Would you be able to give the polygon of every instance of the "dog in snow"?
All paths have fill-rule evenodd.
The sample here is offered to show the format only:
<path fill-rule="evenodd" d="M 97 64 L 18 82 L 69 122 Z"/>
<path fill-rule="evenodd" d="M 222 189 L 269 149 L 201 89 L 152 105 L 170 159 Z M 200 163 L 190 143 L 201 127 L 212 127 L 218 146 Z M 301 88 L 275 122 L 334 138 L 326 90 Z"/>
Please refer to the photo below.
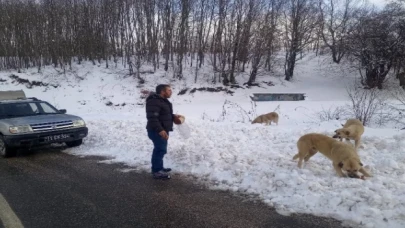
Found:
<path fill-rule="evenodd" d="M 277 124 L 278 126 L 279 115 L 275 112 L 271 112 L 269 113 L 257 116 L 252 122 L 252 124 L 259 123 L 265 123 L 265 125 L 271 125 L 271 122 L 273 122 Z"/>
<path fill-rule="evenodd" d="M 344 137 L 347 141 L 354 140 L 355 142 L 355 148 L 357 152 L 357 150 L 359 146 L 361 137 L 364 132 L 364 128 L 363 124 L 360 120 L 356 119 L 348 119 L 344 125 L 341 126 L 344 127 L 336 130 L 335 129 L 335 134 L 332 138 L 339 138 L 341 142 L 342 141 Z"/>
<path fill-rule="evenodd" d="M 348 177 L 355 178 L 361 178 L 358 174 L 358 172 L 362 173 L 365 177 L 371 177 L 371 175 L 364 169 L 359 157 L 352 145 L 342 142 L 336 140 L 328 136 L 321 134 L 313 133 L 302 135 L 297 142 L 298 153 L 292 158 L 295 160 L 299 157 L 298 166 L 301 169 L 303 161 L 307 162 L 308 160 L 318 152 L 322 153 L 324 155 L 332 161 L 332 164 L 336 172 L 339 177 L 343 177 L 347 176 L 343 173 L 344 170 Z"/>

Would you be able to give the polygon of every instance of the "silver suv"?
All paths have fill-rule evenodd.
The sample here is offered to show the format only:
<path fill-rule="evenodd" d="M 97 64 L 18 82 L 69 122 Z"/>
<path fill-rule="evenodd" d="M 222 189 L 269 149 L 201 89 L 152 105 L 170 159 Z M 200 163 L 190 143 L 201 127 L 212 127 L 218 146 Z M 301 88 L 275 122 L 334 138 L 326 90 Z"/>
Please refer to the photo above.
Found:
<path fill-rule="evenodd" d="M 17 149 L 23 147 L 28 148 L 39 145 L 43 145 L 55 143 L 65 143 L 69 147 L 73 147 L 80 146 L 84 137 L 88 135 L 88 130 L 83 119 L 77 116 L 67 114 L 65 109 L 59 110 L 47 102 L 34 98 L 25 98 L 25 93 L 22 98 L 12 99 L 0 99 L 0 155 L 4 157 L 11 157 L 16 155 Z"/>

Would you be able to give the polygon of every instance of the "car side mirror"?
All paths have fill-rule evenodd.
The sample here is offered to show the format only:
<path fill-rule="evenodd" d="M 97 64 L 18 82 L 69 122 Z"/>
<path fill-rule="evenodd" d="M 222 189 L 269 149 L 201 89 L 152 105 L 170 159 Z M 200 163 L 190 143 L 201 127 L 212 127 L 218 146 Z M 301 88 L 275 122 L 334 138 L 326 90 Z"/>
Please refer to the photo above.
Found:
<path fill-rule="evenodd" d="M 61 109 L 58 111 L 62 114 L 66 114 L 67 110 L 65 109 Z"/>

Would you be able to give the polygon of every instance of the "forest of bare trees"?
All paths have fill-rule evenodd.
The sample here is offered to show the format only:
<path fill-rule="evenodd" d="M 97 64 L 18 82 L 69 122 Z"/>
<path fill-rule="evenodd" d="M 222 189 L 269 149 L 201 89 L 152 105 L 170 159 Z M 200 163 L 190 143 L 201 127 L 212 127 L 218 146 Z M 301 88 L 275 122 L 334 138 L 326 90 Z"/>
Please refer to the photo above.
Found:
<path fill-rule="evenodd" d="M 357 0 L 0 0 L 0 70 L 35 67 L 40 71 L 43 66 L 50 65 L 68 70 L 72 65 L 88 61 L 104 63 L 106 68 L 122 64 L 129 69 L 129 74 L 141 79 L 140 68 L 143 64 L 150 64 L 156 69 L 172 70 L 174 78 L 181 79 L 185 77 L 183 69 L 186 65 L 196 68 L 195 81 L 198 77 L 198 69 L 205 65 L 210 66 L 215 73 L 214 81 L 222 83 L 226 85 L 236 83 L 236 73 L 245 72 L 249 64 L 249 79 L 247 83 L 254 83 L 259 70 L 268 71 L 273 70 L 275 54 L 282 53 L 285 57 L 285 80 L 293 79 L 295 64 L 300 53 L 308 51 L 327 53 L 337 65 L 345 57 L 356 63 L 364 86 L 381 88 L 388 71 L 405 71 L 405 4 L 403 0 L 394 0 L 382 10 L 377 10 Z"/>

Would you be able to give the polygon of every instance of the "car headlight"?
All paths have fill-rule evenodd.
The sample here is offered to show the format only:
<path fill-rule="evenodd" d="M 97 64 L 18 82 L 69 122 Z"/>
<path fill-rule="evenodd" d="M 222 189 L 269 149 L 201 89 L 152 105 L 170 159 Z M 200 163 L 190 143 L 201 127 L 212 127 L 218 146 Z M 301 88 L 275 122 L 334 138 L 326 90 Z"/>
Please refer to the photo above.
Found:
<path fill-rule="evenodd" d="M 23 125 L 21 126 L 15 126 L 9 127 L 9 129 L 10 133 L 15 134 L 19 133 L 23 133 L 32 132 L 33 131 L 30 125 Z"/>
<path fill-rule="evenodd" d="M 84 120 L 74 120 L 73 122 L 73 126 L 76 127 L 85 127 L 86 125 Z"/>

